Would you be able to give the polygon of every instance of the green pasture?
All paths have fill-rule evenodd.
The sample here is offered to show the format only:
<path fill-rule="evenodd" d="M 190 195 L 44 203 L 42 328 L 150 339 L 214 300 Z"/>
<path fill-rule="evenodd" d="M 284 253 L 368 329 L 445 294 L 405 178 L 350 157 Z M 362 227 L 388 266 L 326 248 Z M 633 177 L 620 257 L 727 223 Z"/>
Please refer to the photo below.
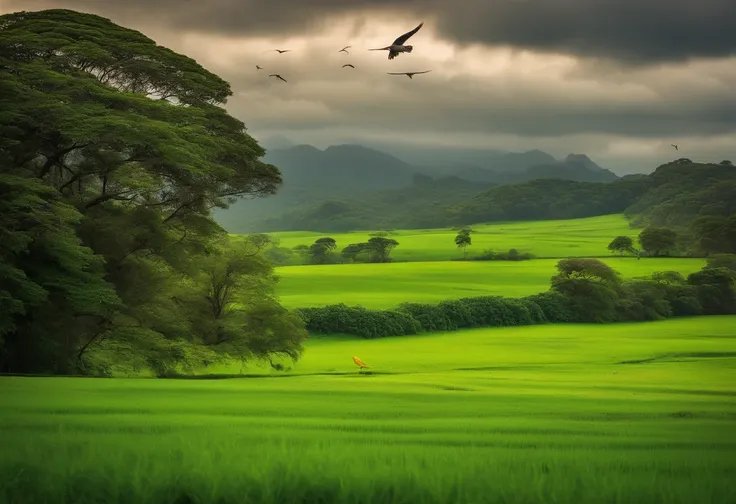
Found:
<path fill-rule="evenodd" d="M 529 252 L 541 258 L 577 256 L 595 257 L 611 255 L 606 247 L 616 235 L 626 235 L 635 238 L 641 230 L 630 228 L 627 219 L 621 214 L 582 219 L 568 220 L 499 223 L 470 226 L 476 232 L 471 235 L 473 244 L 468 248 L 468 256 L 479 255 L 488 248 L 501 253 L 513 248 L 523 252 Z M 390 237 L 399 242 L 399 246 L 391 253 L 394 261 L 437 261 L 463 257 L 462 251 L 457 248 L 453 241 L 458 231 L 447 229 L 393 230 Z M 295 231 L 270 233 L 270 235 L 279 238 L 281 247 L 291 248 L 297 245 L 311 245 L 318 237 L 329 236 L 335 238 L 339 250 L 350 244 L 368 241 L 370 231 L 358 231 L 346 233 L 327 233 Z"/>
<path fill-rule="evenodd" d="M 309 265 L 278 267 L 275 272 L 280 276 L 278 291 L 283 305 L 289 308 L 319 306 L 344 302 L 349 305 L 360 305 L 370 308 L 388 308 L 404 302 L 437 302 L 447 299 L 491 295 L 517 297 L 534 294 L 548 290 L 551 278 L 556 272 L 557 259 L 539 259 L 528 261 L 479 261 L 413 262 L 378 264 Z M 601 259 L 627 278 L 648 276 L 657 271 L 674 270 L 685 276 L 702 268 L 705 263 L 703 259 L 673 258 L 644 258 L 640 260 L 631 257 L 619 258 L 612 257 Z"/>
<path fill-rule="evenodd" d="M 736 317 L 702 317 L 664 322 L 598 326 L 560 325 L 490 329 L 376 340 L 317 338 L 309 341 L 303 360 L 286 376 L 219 380 L 1 378 L 0 443 L 0 503 L 53 503 L 322 503 L 491 504 L 564 503 L 729 504 L 736 501 Z M 351 360 L 355 354 L 373 366 L 373 374 L 359 374 Z"/>

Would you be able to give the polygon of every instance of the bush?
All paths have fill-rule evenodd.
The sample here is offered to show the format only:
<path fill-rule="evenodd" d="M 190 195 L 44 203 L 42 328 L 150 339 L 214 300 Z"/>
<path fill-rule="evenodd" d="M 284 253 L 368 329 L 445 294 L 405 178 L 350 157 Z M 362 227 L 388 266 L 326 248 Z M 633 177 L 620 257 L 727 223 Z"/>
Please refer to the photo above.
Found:
<path fill-rule="evenodd" d="M 391 335 L 405 335 L 416 334 L 421 331 L 421 325 L 408 314 L 393 310 L 371 310 L 358 306 L 351 307 L 344 304 L 338 304 L 315 308 L 303 308 L 295 310 L 304 321 L 308 331 L 323 334 L 355 334 L 369 339 Z"/>
<path fill-rule="evenodd" d="M 640 321 L 661 320 L 672 316 L 672 310 L 670 304 L 666 299 L 665 292 L 668 285 L 654 281 L 633 281 L 623 285 L 623 291 L 616 303 L 616 308 L 618 315 L 619 321 Z"/>
<path fill-rule="evenodd" d="M 366 338 L 406 335 L 428 332 L 451 331 L 461 329 L 479 327 L 494 327 L 538 324 L 548 322 L 543 309 L 531 299 L 514 299 L 491 296 L 442 301 L 436 304 L 403 303 L 394 310 L 371 310 L 358 306 L 351 307 L 344 304 L 331 305 L 318 308 L 303 308 L 295 310 L 304 321 L 308 330 L 313 333 L 330 334 L 353 334 Z"/>
<path fill-rule="evenodd" d="M 520 261 L 533 259 L 535 256 L 530 253 L 522 253 L 517 250 L 512 248 L 507 252 L 495 252 L 489 249 L 484 251 L 481 255 L 469 258 L 472 260 L 483 261 Z"/>
<path fill-rule="evenodd" d="M 552 323 L 567 323 L 576 321 L 575 316 L 574 307 L 571 299 L 557 292 L 551 290 L 546 292 L 522 298 L 531 302 L 538 306 L 542 312 L 545 320 Z"/>

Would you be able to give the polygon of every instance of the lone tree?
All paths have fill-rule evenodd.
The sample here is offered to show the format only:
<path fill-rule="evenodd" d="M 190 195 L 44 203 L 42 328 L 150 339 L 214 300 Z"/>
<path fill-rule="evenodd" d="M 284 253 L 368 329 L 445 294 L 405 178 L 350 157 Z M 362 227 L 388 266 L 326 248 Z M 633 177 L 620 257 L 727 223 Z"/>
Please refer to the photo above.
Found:
<path fill-rule="evenodd" d="M 648 255 L 655 257 L 666 255 L 674 248 L 677 240 L 677 234 L 674 230 L 667 228 L 649 226 L 640 233 L 638 238 L 642 249 L 646 251 Z"/>
<path fill-rule="evenodd" d="M 628 236 L 618 236 L 612 240 L 607 247 L 609 251 L 618 253 L 622 255 L 627 252 L 634 253 L 636 252 L 633 246 L 633 240 Z"/>
<path fill-rule="evenodd" d="M 115 367 L 124 361 L 163 372 L 219 356 L 265 356 L 274 350 L 299 356 L 298 342 L 307 335 L 299 321 L 288 316 L 272 295 L 232 303 L 222 294 L 255 282 L 269 293 L 274 281 L 257 259 L 245 261 L 227 254 L 227 235 L 210 216 L 213 208 L 225 208 L 240 197 L 274 194 L 282 181 L 278 168 L 262 161 L 265 151 L 223 107 L 232 92 L 228 83 L 189 58 L 159 45 L 138 31 L 127 29 L 99 16 L 58 9 L 33 12 L 19 12 L 0 16 L 0 229 L 3 235 L 0 245 L 0 371 L 110 373 L 110 361 L 88 358 L 97 349 L 115 355 Z M 225 342 L 224 333 L 239 333 L 238 346 Z"/>
<path fill-rule="evenodd" d="M 454 240 L 457 247 L 463 249 L 464 257 L 467 258 L 467 247 L 472 244 L 472 240 L 470 235 L 470 231 L 467 229 L 462 229 L 457 235 Z"/>

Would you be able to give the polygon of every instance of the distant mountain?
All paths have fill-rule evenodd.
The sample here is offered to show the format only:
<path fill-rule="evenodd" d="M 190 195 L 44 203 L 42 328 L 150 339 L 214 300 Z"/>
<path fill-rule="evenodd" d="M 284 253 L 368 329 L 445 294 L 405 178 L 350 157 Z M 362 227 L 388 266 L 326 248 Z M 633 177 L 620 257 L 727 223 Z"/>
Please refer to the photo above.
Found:
<path fill-rule="evenodd" d="M 539 165 L 555 163 L 557 160 L 549 154 L 536 149 L 521 153 L 511 153 L 501 156 L 496 159 L 491 161 L 485 168 L 498 172 L 521 172 L 531 167 Z"/>
<path fill-rule="evenodd" d="M 611 171 L 599 167 L 586 156 L 582 156 L 587 162 L 578 158 L 570 159 L 569 155 L 564 161 L 544 165 L 540 165 L 529 168 L 518 178 L 517 182 L 539 179 L 557 179 L 584 182 L 611 182 L 620 178 Z"/>
<path fill-rule="evenodd" d="M 618 180 L 618 176 L 609 170 L 600 167 L 584 154 L 570 154 L 562 161 L 558 161 L 548 154 L 538 151 L 532 151 L 521 154 L 512 154 L 504 156 L 497 161 L 498 165 L 506 168 L 493 170 L 471 165 L 458 166 L 454 171 L 454 175 L 470 180 L 500 184 L 518 183 L 538 179 L 557 179 L 586 182 L 608 182 Z"/>
<path fill-rule="evenodd" d="M 574 154 L 570 153 L 564 160 L 564 162 L 578 162 L 584 165 L 588 169 L 592 171 L 603 171 L 605 170 L 591 160 L 587 155 L 583 154 Z"/>
<path fill-rule="evenodd" d="M 463 203 L 447 210 L 448 216 L 445 225 L 468 225 L 482 222 L 578 218 L 624 212 L 638 224 L 643 225 L 650 223 L 675 227 L 683 227 L 699 216 L 728 216 L 736 213 L 736 167 L 724 165 L 694 163 L 689 160 L 679 160 L 660 166 L 650 175 L 630 175 L 608 183 L 564 180 L 539 179 L 522 183 L 493 187 Z"/>
<path fill-rule="evenodd" d="M 400 144 L 388 142 L 370 141 L 362 144 L 392 155 L 413 165 L 423 167 L 423 171 L 438 175 L 447 175 L 452 173 L 451 167 L 458 164 L 465 164 L 483 166 L 488 165 L 495 159 L 510 152 L 504 150 L 454 147 L 449 147 L 433 145 L 422 145 Z"/>
<path fill-rule="evenodd" d="M 267 151 L 264 161 L 279 167 L 284 181 L 277 194 L 257 199 L 240 200 L 226 210 L 216 210 L 214 214 L 216 220 L 229 232 L 244 233 L 257 231 L 259 223 L 263 220 L 296 208 L 337 197 L 354 198 L 372 191 L 401 188 L 411 184 L 415 173 L 420 169 L 383 152 L 358 145 L 340 145 L 321 150 L 309 145 L 298 145 L 287 149 L 275 149 Z"/>
<path fill-rule="evenodd" d="M 358 145 L 343 145 L 331 146 L 323 151 L 310 145 L 300 145 L 287 149 L 275 149 L 267 152 L 264 161 L 278 167 L 282 174 L 284 182 L 283 188 L 298 186 L 309 186 L 317 188 L 344 188 L 348 187 L 363 190 L 395 188 L 404 186 L 411 183 L 413 174 L 419 169 L 386 153 Z"/>
<path fill-rule="evenodd" d="M 398 189 L 370 192 L 358 198 L 346 198 L 338 194 L 333 198 L 302 207 L 279 215 L 264 219 L 259 225 L 259 231 L 264 232 L 287 230 L 306 230 L 327 232 L 401 228 L 430 228 L 447 217 L 446 206 L 463 203 L 485 189 L 489 188 L 492 184 L 472 182 L 452 176 L 441 177 L 436 179 L 422 174 L 415 174 L 411 185 Z"/>
<path fill-rule="evenodd" d="M 618 178 L 615 174 L 600 167 L 583 154 L 572 154 L 562 161 L 557 161 L 553 156 L 538 150 L 519 153 L 481 152 L 486 162 L 483 166 L 457 161 L 445 166 L 418 166 L 376 149 L 354 144 L 342 144 L 322 150 L 310 145 L 297 145 L 289 148 L 268 150 L 263 160 L 280 168 L 284 182 L 276 195 L 236 202 L 229 209 L 215 211 L 215 218 L 228 232 L 242 233 L 271 230 L 308 229 L 329 214 L 341 213 L 339 226 L 360 225 L 370 226 L 371 222 L 394 222 L 384 209 L 403 214 L 409 208 L 397 200 L 405 189 L 412 188 L 412 211 L 421 211 L 422 202 L 434 205 L 458 204 L 460 195 L 466 199 L 490 185 L 517 183 L 537 179 L 557 179 L 587 182 L 608 182 Z M 387 208 L 360 212 L 350 207 L 357 198 L 362 202 L 367 200 Z M 423 189 L 418 189 L 417 173 L 426 177 L 433 182 Z M 427 215 L 420 218 L 401 217 L 405 223 L 427 222 Z M 382 194 L 388 195 L 389 200 L 384 200 Z"/>

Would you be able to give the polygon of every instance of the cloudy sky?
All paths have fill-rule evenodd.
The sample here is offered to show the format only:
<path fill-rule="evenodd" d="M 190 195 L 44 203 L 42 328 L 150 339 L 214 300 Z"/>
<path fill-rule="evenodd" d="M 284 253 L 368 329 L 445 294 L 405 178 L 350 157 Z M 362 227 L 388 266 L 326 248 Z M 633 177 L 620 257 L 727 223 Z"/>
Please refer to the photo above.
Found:
<path fill-rule="evenodd" d="M 260 140 L 280 134 L 298 143 L 311 143 L 319 147 L 346 142 L 369 144 L 374 141 L 523 150 L 539 148 L 561 158 L 570 152 L 586 153 L 603 166 L 621 173 L 648 170 L 683 155 L 702 162 L 736 158 L 736 0 L 357 0 L 0 0 L 0 13 L 61 7 L 98 14 L 140 31 L 162 44 L 192 57 L 231 83 L 234 93 L 226 108 L 246 123 L 251 134 Z M 385 46 L 423 20 L 425 26 L 409 41 L 416 49 L 389 62 L 386 53 L 366 49 Z M 433 72 L 410 79 L 385 73 L 429 70 Z M 281 73 L 289 83 L 266 77 L 268 73 Z M 350 55 L 337 51 L 351 44 Z M 670 144 L 680 144 L 680 153 L 674 152 Z M 282 55 L 275 48 L 292 50 Z M 349 62 L 355 69 L 341 67 Z"/>

